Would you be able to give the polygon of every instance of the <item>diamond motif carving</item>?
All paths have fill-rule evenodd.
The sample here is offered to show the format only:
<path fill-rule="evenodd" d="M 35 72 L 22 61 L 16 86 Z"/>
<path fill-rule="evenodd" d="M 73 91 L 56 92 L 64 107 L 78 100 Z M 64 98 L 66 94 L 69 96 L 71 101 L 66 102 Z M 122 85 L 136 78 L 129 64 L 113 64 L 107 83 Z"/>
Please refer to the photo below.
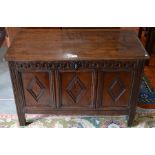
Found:
<path fill-rule="evenodd" d="M 27 90 L 33 97 L 38 103 L 38 100 L 42 97 L 45 92 L 45 87 L 44 86 L 36 76 L 34 76 L 31 80 L 28 85 Z"/>
<path fill-rule="evenodd" d="M 70 83 L 69 81 L 69 83 L 66 90 L 69 95 L 75 103 L 78 103 L 82 96 L 84 95 L 86 88 L 82 81 L 81 81 L 77 75 L 75 75 L 72 79 Z"/>
<path fill-rule="evenodd" d="M 126 89 L 122 81 L 119 77 L 116 77 L 112 82 L 110 85 L 108 90 L 109 94 L 115 103 L 116 102 L 117 102 L 122 95 L 123 95 L 126 90 Z"/>

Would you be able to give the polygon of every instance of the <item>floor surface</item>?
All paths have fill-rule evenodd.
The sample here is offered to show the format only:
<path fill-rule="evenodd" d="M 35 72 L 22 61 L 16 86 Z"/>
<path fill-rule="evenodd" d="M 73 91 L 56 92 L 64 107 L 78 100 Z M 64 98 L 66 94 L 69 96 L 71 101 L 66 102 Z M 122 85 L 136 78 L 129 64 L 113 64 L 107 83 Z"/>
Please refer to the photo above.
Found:
<path fill-rule="evenodd" d="M 7 63 L 4 59 L 4 55 L 6 51 L 6 47 L 4 46 L 3 45 L 0 49 L 0 114 L 16 114 L 16 109 L 14 99 L 12 88 L 12 84 L 11 83 L 9 71 Z"/>

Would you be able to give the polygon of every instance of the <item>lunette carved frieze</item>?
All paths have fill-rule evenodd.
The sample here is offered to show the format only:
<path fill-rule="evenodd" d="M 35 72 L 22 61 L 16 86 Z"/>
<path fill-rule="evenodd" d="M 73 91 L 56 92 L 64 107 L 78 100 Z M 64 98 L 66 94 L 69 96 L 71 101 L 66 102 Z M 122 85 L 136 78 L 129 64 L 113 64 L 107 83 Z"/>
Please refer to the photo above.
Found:
<path fill-rule="evenodd" d="M 63 61 L 43 62 L 15 62 L 15 64 L 16 68 L 20 71 L 35 70 L 70 70 L 87 69 L 96 69 L 113 70 L 133 70 L 137 68 L 137 62 L 135 61 L 110 61 L 106 60 L 104 61 Z"/>

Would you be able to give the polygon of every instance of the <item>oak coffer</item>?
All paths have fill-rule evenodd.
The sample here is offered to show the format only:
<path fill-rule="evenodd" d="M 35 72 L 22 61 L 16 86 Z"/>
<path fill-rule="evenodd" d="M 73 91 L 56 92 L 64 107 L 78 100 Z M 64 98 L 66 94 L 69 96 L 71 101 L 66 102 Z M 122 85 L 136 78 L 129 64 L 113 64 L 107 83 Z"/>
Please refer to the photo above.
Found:
<path fill-rule="evenodd" d="M 12 45 L 8 50 L 5 57 L 8 62 L 13 86 L 18 116 L 20 125 L 26 125 L 25 113 L 42 114 L 87 115 L 128 115 L 128 125 L 131 126 L 134 119 L 139 90 L 145 62 L 149 57 L 135 33 L 117 30 L 89 29 L 40 29 L 42 28 L 30 29 L 22 29 L 17 36 Z"/>

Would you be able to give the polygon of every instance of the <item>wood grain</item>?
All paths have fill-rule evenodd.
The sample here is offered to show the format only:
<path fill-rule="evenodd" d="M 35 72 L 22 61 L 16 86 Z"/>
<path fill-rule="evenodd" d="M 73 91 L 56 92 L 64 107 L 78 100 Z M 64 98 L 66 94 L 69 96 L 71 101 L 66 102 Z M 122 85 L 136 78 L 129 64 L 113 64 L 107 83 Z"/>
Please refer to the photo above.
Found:
<path fill-rule="evenodd" d="M 100 30 L 92 29 L 62 29 L 64 30 L 56 29 L 22 29 L 16 38 L 16 40 L 12 46 L 9 49 L 6 55 L 6 59 L 9 61 L 51 61 L 74 60 L 101 60 L 105 59 L 109 60 L 116 59 L 148 59 L 149 57 L 139 41 L 137 37 L 134 33 L 130 32 L 123 31 L 117 30 L 104 30 L 98 29 Z"/>
<path fill-rule="evenodd" d="M 125 114 L 129 116 L 128 125 L 131 126 L 134 119 L 140 85 L 144 67 L 144 63 L 149 57 L 139 41 L 133 33 L 118 30 L 80 29 L 30 29 L 26 29 L 21 31 L 9 50 L 6 55 L 6 58 L 9 62 L 10 71 L 16 100 L 16 104 L 20 125 L 25 125 L 26 122 L 25 113 L 38 113 L 43 114 L 47 113 L 54 114 L 66 114 L 73 115 L 77 114 L 84 115 L 98 115 L 102 114 L 109 115 L 118 115 Z"/>

